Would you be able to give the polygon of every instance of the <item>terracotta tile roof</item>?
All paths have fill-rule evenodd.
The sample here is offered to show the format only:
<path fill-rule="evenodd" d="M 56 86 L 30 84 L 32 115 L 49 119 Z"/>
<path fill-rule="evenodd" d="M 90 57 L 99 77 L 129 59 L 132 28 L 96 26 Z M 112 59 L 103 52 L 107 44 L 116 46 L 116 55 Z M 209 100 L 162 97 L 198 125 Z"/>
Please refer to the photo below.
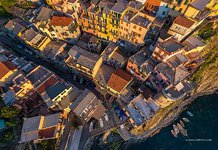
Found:
<path fill-rule="evenodd" d="M 184 27 L 189 28 L 190 28 L 195 22 L 183 16 L 177 16 L 175 20 L 174 19 L 174 23 L 175 23 Z"/>
<path fill-rule="evenodd" d="M 147 0 L 146 3 L 154 6 L 160 6 L 161 0 Z"/>
<path fill-rule="evenodd" d="M 73 18 L 66 17 L 54 16 L 53 16 L 51 21 L 51 25 L 56 26 L 69 26 L 73 20 Z"/>
<path fill-rule="evenodd" d="M 37 91 L 41 94 L 48 88 L 56 83 L 57 83 L 58 80 L 54 77 L 53 76 L 51 77 L 44 83 L 39 87 Z"/>
<path fill-rule="evenodd" d="M 16 68 L 10 61 L 6 61 L 4 62 L 0 62 L 0 79 L 6 75 L 9 71 L 17 69 Z"/>
<path fill-rule="evenodd" d="M 132 76 L 128 73 L 124 71 L 121 69 L 117 69 L 116 72 L 112 73 L 112 74 L 107 84 L 108 86 L 118 92 L 121 92 L 128 84 L 132 79 Z"/>

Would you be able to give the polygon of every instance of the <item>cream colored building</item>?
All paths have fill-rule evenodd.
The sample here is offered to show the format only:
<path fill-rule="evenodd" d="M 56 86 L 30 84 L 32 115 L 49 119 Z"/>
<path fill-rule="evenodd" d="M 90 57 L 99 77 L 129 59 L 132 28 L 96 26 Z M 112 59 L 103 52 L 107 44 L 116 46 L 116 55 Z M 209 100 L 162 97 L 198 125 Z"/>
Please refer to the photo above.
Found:
<path fill-rule="evenodd" d="M 69 40 L 77 40 L 79 37 L 81 33 L 78 25 L 74 19 L 70 17 L 58 16 L 53 16 L 51 20 L 51 21 L 50 25 L 53 30 L 53 35 L 52 33 L 53 38 L 65 40 L 71 41 Z"/>

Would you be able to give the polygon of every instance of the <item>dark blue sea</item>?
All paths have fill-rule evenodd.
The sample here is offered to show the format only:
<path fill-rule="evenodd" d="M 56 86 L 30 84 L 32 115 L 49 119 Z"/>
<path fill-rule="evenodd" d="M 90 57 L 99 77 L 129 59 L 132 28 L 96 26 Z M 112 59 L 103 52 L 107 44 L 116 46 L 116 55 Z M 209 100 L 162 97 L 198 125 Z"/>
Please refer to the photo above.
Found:
<path fill-rule="evenodd" d="M 212 95 L 200 97 L 193 102 L 186 110 L 182 112 L 177 120 L 173 123 L 167 127 L 162 129 L 159 133 L 148 139 L 144 141 L 130 145 L 125 149 L 130 150 L 218 150 L 218 95 Z M 188 118 L 190 121 L 189 123 L 185 123 L 185 128 L 188 132 L 188 136 L 186 138 L 180 134 L 176 139 L 171 133 L 172 125 L 180 121 L 184 117 Z M 187 113 L 188 109 L 194 116 L 190 117 Z"/>

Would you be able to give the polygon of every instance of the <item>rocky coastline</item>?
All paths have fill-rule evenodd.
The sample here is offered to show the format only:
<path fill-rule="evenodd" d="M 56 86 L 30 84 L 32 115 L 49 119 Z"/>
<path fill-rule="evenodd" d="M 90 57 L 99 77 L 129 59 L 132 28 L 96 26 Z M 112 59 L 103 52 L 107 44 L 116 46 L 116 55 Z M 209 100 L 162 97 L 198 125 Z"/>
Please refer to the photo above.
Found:
<path fill-rule="evenodd" d="M 179 117 L 179 116 L 187 107 L 189 105 L 193 102 L 199 97 L 207 95 L 209 95 L 217 93 L 218 88 L 218 84 L 212 84 L 210 88 L 208 89 L 198 89 L 202 86 L 199 85 L 198 88 L 191 93 L 189 98 L 186 98 L 183 102 L 173 106 L 169 111 L 169 115 L 168 113 L 165 118 L 164 118 L 153 128 L 148 131 L 145 132 L 141 135 L 132 135 L 132 137 L 130 140 L 126 141 L 120 141 L 119 135 L 118 134 L 116 135 L 112 134 L 113 136 L 108 137 L 110 140 L 113 139 L 113 143 L 117 143 L 116 147 L 113 147 L 113 150 L 124 149 L 129 145 L 135 143 L 146 140 L 146 139 L 151 137 L 159 133 L 161 129 L 168 126 Z M 100 139 L 102 139 L 102 135 L 99 135 L 101 136 L 91 138 L 87 143 L 84 149 L 87 149 L 96 148 L 96 146 L 100 148 L 104 147 L 105 150 L 107 149 L 111 149 L 111 144 L 106 144 Z M 116 140 L 119 139 L 118 141 Z"/>

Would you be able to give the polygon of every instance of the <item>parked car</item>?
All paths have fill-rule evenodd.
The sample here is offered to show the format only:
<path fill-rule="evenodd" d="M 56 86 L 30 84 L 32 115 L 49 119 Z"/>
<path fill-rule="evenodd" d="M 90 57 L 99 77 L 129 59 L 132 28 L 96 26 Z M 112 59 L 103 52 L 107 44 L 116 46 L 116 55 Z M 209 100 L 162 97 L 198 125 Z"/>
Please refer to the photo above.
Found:
<path fill-rule="evenodd" d="M 104 112 L 104 117 L 106 121 L 109 121 L 108 115 L 105 113 Z"/>
<path fill-rule="evenodd" d="M 89 131 L 91 132 L 93 129 L 94 123 L 92 121 L 89 126 Z"/>
<path fill-rule="evenodd" d="M 101 117 L 99 120 L 100 126 L 102 129 L 104 126 L 103 121 Z"/>

